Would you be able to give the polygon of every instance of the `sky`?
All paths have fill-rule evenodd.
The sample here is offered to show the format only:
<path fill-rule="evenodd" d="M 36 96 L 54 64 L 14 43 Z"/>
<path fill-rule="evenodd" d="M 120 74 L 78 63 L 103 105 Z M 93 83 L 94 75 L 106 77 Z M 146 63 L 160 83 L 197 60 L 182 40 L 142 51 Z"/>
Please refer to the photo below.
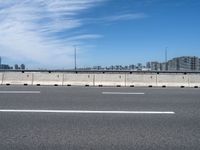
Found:
<path fill-rule="evenodd" d="M 196 56 L 200 57 L 200 0 L 0 0 L 0 53 L 3 63 L 12 65 L 24 63 L 30 69 L 70 69 L 74 67 L 74 49 L 76 46 L 77 52 L 77 67 L 90 67 L 99 65 L 103 66 L 118 65 L 125 65 L 141 63 L 145 64 L 148 61 L 165 61 L 165 50 L 167 47 L 168 53 L 168 59 L 180 56 Z"/>

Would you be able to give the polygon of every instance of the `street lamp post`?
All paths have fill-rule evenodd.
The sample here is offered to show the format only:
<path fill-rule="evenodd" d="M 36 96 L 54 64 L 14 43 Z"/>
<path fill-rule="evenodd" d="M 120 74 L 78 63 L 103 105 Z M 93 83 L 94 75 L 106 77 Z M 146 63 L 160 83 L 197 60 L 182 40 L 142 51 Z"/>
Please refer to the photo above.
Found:
<path fill-rule="evenodd" d="M 167 59 L 168 55 L 167 57 L 168 54 L 168 47 L 166 47 L 165 50 L 165 60 L 166 64 L 167 62 L 168 57 Z"/>
<path fill-rule="evenodd" d="M 74 69 L 77 70 L 76 57 L 76 44 L 74 47 Z"/>
<path fill-rule="evenodd" d="M 165 69 L 167 72 L 168 68 L 168 47 L 166 47 L 165 50 L 165 62 L 166 66 Z"/>

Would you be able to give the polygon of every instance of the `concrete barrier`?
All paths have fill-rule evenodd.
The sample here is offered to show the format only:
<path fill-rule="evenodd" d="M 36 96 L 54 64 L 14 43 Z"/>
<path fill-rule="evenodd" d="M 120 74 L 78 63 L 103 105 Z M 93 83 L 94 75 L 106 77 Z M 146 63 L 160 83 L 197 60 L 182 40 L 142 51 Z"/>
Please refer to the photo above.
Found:
<path fill-rule="evenodd" d="M 188 74 L 180 73 L 152 73 L 148 72 L 144 73 L 142 72 L 138 73 L 136 72 L 132 73 L 126 72 L 76 72 L 78 73 L 68 72 L 64 73 L 60 72 L 15 72 L 9 71 L 11 72 L 0 72 L 0 83 L 6 85 L 4 84 L 27 85 L 69 85 L 92 86 L 158 86 L 185 87 L 200 87 L 200 74 L 194 73 L 186 73 Z"/>
<path fill-rule="evenodd" d="M 175 86 L 179 87 L 183 86 L 185 87 L 189 87 L 189 82 L 188 75 L 174 74 L 161 74 L 157 75 L 157 85 L 160 86 L 169 86 L 173 87 Z"/>
<path fill-rule="evenodd" d="M 47 73 L 43 72 L 39 73 L 40 72 L 36 72 L 34 73 L 33 74 L 33 85 L 63 85 L 63 73 L 53 73 L 45 72 Z"/>
<path fill-rule="evenodd" d="M 157 75 L 155 74 L 146 74 L 140 73 L 137 73 L 133 74 L 127 74 L 126 77 L 126 85 L 129 86 L 157 86 Z"/>
<path fill-rule="evenodd" d="M 126 78 L 126 75 L 124 74 L 116 73 L 118 74 L 108 73 L 102 74 L 104 73 L 100 74 L 95 74 L 95 85 L 98 86 L 126 86 L 125 82 Z"/>
<path fill-rule="evenodd" d="M 3 78 L 2 84 L 6 85 L 7 84 L 8 84 L 13 85 L 11 84 L 18 85 L 32 85 L 32 80 L 33 82 L 32 77 L 32 73 L 28 73 L 16 72 L 4 72 L 6 73 L 2 73 L 2 80 Z"/>
<path fill-rule="evenodd" d="M 1 71 L 0 76 L 0 83 L 2 86 L 3 82 L 3 73 Z"/>
<path fill-rule="evenodd" d="M 190 74 L 189 76 L 188 74 L 189 82 L 189 86 L 192 87 L 200 87 L 200 75 L 194 74 Z"/>
<path fill-rule="evenodd" d="M 64 76 L 64 81 L 63 85 L 75 85 L 90 86 L 94 86 L 94 74 L 86 73 L 65 73 Z"/>

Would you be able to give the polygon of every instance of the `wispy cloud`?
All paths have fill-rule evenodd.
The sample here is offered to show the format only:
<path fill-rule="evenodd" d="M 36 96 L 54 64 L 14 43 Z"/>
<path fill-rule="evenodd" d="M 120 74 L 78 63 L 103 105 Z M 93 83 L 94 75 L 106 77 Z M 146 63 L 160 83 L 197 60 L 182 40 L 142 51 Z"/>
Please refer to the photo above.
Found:
<path fill-rule="evenodd" d="M 71 41 L 78 40 L 84 40 L 93 39 L 102 38 L 103 36 L 102 35 L 94 34 L 87 34 L 83 35 L 80 35 L 69 38 L 67 40 Z"/>
<path fill-rule="evenodd" d="M 122 21 L 131 20 L 142 19 L 147 17 L 147 15 L 143 13 L 126 13 L 124 14 L 116 15 L 105 17 L 107 18 L 103 18 L 107 21 L 112 21 L 110 22 L 115 21 Z"/>
<path fill-rule="evenodd" d="M 142 19 L 149 17 L 149 16 L 144 13 L 119 13 L 121 14 L 116 14 L 112 15 L 104 16 L 97 18 L 85 18 L 84 21 L 86 24 L 96 24 L 103 23 L 101 24 L 106 23 L 110 23 L 122 21 L 130 21 Z"/>
<path fill-rule="evenodd" d="M 71 64 L 72 48 L 74 44 L 78 44 L 82 40 L 102 37 L 100 35 L 92 34 L 85 34 L 81 35 L 71 36 L 67 38 L 62 38 L 56 33 L 63 32 L 67 34 L 73 29 L 81 27 L 85 23 L 80 19 L 76 17 L 83 11 L 95 6 L 103 0 L 39 0 L 14 0 L 0 0 L 0 52 L 2 56 L 7 57 L 11 59 L 16 61 L 20 61 L 24 60 L 33 62 L 38 65 L 49 66 L 52 68 L 59 66 L 65 66 Z"/>
<path fill-rule="evenodd" d="M 141 19 L 147 17 L 144 13 L 120 13 L 117 15 L 100 16 L 96 18 L 89 18 L 80 17 L 83 11 L 87 11 L 92 8 L 107 0 L 0 0 L 0 55 L 4 57 L 8 58 L 14 62 L 24 63 L 31 62 L 28 65 L 33 64 L 38 67 L 38 66 L 51 68 L 62 67 L 68 67 L 72 66 L 73 62 L 73 45 L 82 45 L 79 48 L 80 53 L 85 51 L 83 47 L 90 47 L 90 45 L 83 45 L 86 40 L 101 38 L 104 36 L 97 33 L 82 32 L 78 32 L 82 27 L 91 23 L 103 23 L 110 23 L 118 21 L 126 21 L 130 20 Z"/>

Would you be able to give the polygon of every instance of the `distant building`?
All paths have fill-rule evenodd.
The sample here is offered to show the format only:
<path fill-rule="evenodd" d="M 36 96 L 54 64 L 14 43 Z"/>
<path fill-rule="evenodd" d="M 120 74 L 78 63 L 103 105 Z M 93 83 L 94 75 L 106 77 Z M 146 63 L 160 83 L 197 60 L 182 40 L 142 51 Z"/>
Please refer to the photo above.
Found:
<path fill-rule="evenodd" d="M 1 64 L 0 67 L 0 69 L 5 70 L 11 69 L 13 68 L 6 64 Z"/>
<path fill-rule="evenodd" d="M 108 70 L 114 70 L 114 66 L 113 65 L 109 67 L 108 66 Z"/>
<path fill-rule="evenodd" d="M 129 70 L 135 70 L 136 66 L 134 65 L 129 65 Z"/>
<path fill-rule="evenodd" d="M 146 67 L 153 71 L 200 71 L 200 60 L 199 58 L 194 56 L 195 57 L 187 56 L 182 56 L 184 57 L 180 57 L 174 58 L 168 61 L 169 62 L 160 63 L 156 61 L 150 62 L 147 63 Z"/>
<path fill-rule="evenodd" d="M 100 66 L 95 66 L 94 65 L 93 70 L 101 70 L 104 69 Z"/>
<path fill-rule="evenodd" d="M 168 69 L 168 62 L 166 63 L 161 63 L 160 66 L 160 70 L 163 71 L 167 71 Z"/>
<path fill-rule="evenodd" d="M 146 68 L 150 70 L 151 68 L 151 63 L 149 62 L 146 63 Z"/>
<path fill-rule="evenodd" d="M 198 71 L 200 70 L 200 59 L 198 57 L 194 57 L 192 58 L 191 59 L 191 70 Z"/>
<path fill-rule="evenodd" d="M 166 62 L 161 62 L 155 61 L 147 62 L 145 67 L 143 64 L 139 63 L 136 65 L 133 64 L 128 66 L 117 65 L 113 65 L 108 67 L 94 66 L 93 68 L 89 68 L 87 67 L 82 69 L 87 70 L 119 70 L 124 71 L 122 70 L 139 71 L 200 71 L 200 58 L 199 58 L 195 56 L 184 56 L 180 57 L 177 57 L 170 60 Z M 23 69 L 26 67 L 21 65 L 21 69 Z M 17 67 L 18 69 L 20 68 L 15 66 L 15 70 Z"/>
<path fill-rule="evenodd" d="M 182 56 L 184 57 L 180 57 L 174 58 L 168 62 L 168 66 L 170 71 L 199 71 L 200 69 L 200 60 L 199 58 L 194 56 L 195 57 L 187 56 Z"/>
<path fill-rule="evenodd" d="M 179 66 L 179 60 L 174 58 L 174 59 L 168 61 L 168 70 L 171 71 L 178 71 L 180 67 Z"/>
<path fill-rule="evenodd" d="M 19 64 L 15 64 L 14 69 L 15 67 L 15 71 L 16 70 L 20 69 L 18 65 Z"/>
<path fill-rule="evenodd" d="M 25 70 L 25 65 L 23 64 L 21 64 L 21 69 L 24 70 Z"/>
<path fill-rule="evenodd" d="M 147 68 L 150 68 L 151 71 L 160 71 L 161 69 L 161 64 L 159 62 L 155 61 L 151 62 L 148 62 L 147 64 Z"/>
<path fill-rule="evenodd" d="M 138 63 L 136 69 L 137 67 L 137 70 L 141 71 L 143 67 L 144 66 L 140 63 Z"/>
<path fill-rule="evenodd" d="M 6 64 L 2 64 L 2 57 L 0 57 L 0 69 L 4 70 L 13 69 L 13 68 Z"/>

